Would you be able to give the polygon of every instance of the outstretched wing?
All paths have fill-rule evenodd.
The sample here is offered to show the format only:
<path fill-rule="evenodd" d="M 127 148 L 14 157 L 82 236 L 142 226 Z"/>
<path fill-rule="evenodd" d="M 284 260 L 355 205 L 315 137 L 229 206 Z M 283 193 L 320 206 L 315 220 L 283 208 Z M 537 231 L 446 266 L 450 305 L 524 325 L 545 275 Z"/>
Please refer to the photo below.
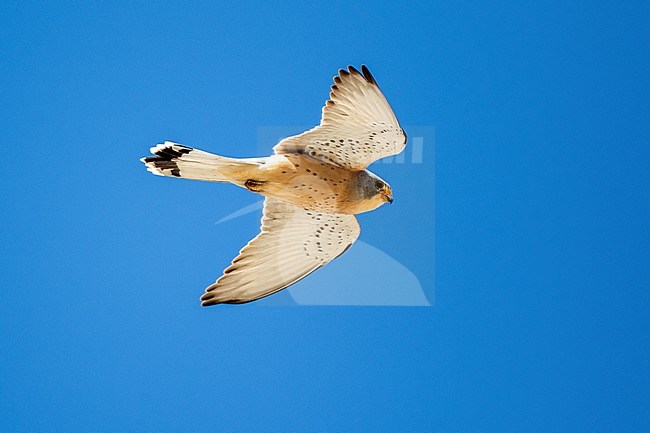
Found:
<path fill-rule="evenodd" d="M 331 88 L 330 98 L 322 109 L 322 116 L 320 125 L 301 134 L 287 138 L 279 142 L 273 149 L 276 154 L 298 153 L 304 154 L 348 168 L 358 170 L 363 169 L 375 160 L 400 153 L 406 145 L 406 136 L 390 106 L 367 67 L 363 64 L 360 72 L 350 65 L 347 70 L 341 69 L 334 79 L 335 84 Z"/>
<path fill-rule="evenodd" d="M 345 252 L 355 241 L 361 232 L 356 218 L 352 215 L 335 215 L 310 211 L 276 199 L 266 198 L 262 218 L 261 232 L 242 249 L 240 253 L 217 281 L 206 289 L 206 293 L 201 298 L 203 307 L 221 303 L 246 303 L 270 295 L 293 284 Z"/>

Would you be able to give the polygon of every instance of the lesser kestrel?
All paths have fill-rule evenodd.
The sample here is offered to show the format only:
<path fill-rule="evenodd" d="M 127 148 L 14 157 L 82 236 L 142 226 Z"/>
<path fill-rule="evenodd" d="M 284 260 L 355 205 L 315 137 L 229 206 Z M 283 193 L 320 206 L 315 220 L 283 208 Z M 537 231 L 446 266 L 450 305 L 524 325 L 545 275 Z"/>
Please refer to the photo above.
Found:
<path fill-rule="evenodd" d="M 350 65 L 346 70 L 341 69 L 334 79 L 329 99 L 323 108 L 320 125 L 301 134 L 283 139 L 273 148 L 274 154 L 268 157 L 239 159 L 220 156 L 168 141 L 150 149 L 153 156 L 142 158 L 149 171 L 158 175 L 217 182 L 228 182 L 265 196 L 260 233 L 245 246 L 214 284 L 209 286 L 201 298 L 203 306 L 225 303 L 245 303 L 273 294 L 295 283 L 345 252 L 359 236 L 360 230 L 355 214 L 372 210 L 393 199 L 391 188 L 387 183 L 365 168 L 375 160 L 400 153 L 406 145 L 406 136 L 391 108 L 367 67 L 362 66 L 360 72 Z"/>

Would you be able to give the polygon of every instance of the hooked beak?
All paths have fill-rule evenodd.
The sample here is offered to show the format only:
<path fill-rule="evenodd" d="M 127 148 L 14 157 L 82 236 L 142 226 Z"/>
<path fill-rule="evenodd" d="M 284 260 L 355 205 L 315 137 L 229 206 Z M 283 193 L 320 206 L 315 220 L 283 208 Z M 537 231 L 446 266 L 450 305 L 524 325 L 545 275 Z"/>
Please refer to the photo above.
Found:
<path fill-rule="evenodd" d="M 385 186 L 382 191 L 382 196 L 384 200 L 390 204 L 394 203 L 393 202 L 393 196 L 392 191 L 389 186 Z"/>

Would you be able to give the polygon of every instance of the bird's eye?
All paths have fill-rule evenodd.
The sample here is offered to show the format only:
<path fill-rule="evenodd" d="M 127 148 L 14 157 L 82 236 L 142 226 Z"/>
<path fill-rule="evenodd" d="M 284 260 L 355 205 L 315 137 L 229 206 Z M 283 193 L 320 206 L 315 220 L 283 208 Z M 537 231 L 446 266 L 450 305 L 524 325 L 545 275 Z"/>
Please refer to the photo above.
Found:
<path fill-rule="evenodd" d="M 384 186 L 383 182 L 378 181 L 375 183 L 375 187 L 379 190 L 381 190 L 385 187 Z"/>

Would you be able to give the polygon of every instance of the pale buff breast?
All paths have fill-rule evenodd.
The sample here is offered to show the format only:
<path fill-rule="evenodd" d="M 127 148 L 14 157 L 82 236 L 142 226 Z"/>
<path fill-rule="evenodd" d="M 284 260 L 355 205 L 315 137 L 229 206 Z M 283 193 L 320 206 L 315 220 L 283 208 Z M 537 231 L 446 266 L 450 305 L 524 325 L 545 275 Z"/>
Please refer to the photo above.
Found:
<path fill-rule="evenodd" d="M 265 164 L 261 165 L 257 177 L 262 183 L 254 191 L 266 196 L 280 199 L 308 209 L 322 212 L 344 214 L 355 214 L 364 212 L 374 209 L 383 203 L 372 200 L 365 200 L 356 193 L 356 179 L 360 172 L 347 169 L 302 155 L 290 154 L 286 155 L 275 155 L 267 160 Z"/>

